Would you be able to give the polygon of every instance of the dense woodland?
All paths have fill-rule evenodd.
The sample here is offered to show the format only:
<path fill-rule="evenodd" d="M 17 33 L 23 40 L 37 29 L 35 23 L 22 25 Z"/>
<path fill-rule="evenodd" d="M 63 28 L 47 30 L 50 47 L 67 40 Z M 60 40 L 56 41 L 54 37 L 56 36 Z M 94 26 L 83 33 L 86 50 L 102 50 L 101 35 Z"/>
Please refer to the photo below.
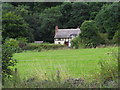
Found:
<path fill-rule="evenodd" d="M 109 43 L 112 40 L 114 40 L 114 42 L 117 42 L 116 37 L 118 36 L 118 32 L 120 28 L 120 23 L 118 22 L 118 18 L 120 14 L 118 10 L 119 7 L 120 9 L 120 3 L 116 3 L 110 2 L 112 3 L 98 2 L 53 2 L 55 3 L 49 2 L 30 2 L 24 3 L 13 2 L 9 3 L 3 3 L 3 31 L 2 36 L 3 34 L 3 40 L 7 38 L 14 38 L 25 37 L 27 38 L 29 42 L 31 42 L 39 40 L 46 42 L 48 42 L 53 43 L 54 39 L 54 34 L 55 26 L 58 25 L 60 29 L 61 28 L 75 28 L 79 26 L 82 32 L 80 38 L 82 38 L 83 42 L 87 40 L 84 39 L 86 39 L 92 43 L 94 43 L 95 42 L 99 44 L 105 43 Z M 101 41 L 100 42 L 96 42 L 97 41 Z"/>

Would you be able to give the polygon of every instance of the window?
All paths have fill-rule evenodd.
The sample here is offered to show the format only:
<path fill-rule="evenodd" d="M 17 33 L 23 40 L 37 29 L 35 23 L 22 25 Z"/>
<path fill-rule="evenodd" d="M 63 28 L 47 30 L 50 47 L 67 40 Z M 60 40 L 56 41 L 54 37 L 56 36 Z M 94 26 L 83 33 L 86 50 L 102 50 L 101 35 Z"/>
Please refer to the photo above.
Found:
<path fill-rule="evenodd" d="M 76 37 L 78 35 L 76 34 L 71 34 L 70 37 Z"/>
<path fill-rule="evenodd" d="M 61 41 L 60 37 L 58 40 Z"/>

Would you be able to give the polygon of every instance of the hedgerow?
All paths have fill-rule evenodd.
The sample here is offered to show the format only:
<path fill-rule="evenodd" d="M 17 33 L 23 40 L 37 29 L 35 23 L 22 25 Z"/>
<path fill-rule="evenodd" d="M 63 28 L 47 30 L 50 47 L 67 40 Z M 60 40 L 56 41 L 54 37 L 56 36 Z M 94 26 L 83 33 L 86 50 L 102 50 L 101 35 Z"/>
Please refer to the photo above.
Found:
<path fill-rule="evenodd" d="M 54 44 L 44 43 L 42 44 L 31 43 L 27 44 L 24 48 L 23 46 L 23 50 L 39 50 L 40 51 L 42 49 L 46 50 L 55 49 L 64 48 L 65 46 L 66 45 Z"/>

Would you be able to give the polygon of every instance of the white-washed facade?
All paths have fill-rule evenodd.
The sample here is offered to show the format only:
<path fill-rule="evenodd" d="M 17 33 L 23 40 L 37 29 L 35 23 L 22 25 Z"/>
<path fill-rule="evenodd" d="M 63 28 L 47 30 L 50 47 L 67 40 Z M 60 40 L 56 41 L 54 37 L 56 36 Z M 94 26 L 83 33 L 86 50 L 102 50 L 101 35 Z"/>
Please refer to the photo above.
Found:
<path fill-rule="evenodd" d="M 72 29 L 58 29 L 58 26 L 56 26 L 55 30 L 54 43 L 55 44 L 59 44 L 63 45 L 66 44 L 69 48 L 71 45 L 71 40 L 77 36 L 81 33 L 80 28 Z"/>

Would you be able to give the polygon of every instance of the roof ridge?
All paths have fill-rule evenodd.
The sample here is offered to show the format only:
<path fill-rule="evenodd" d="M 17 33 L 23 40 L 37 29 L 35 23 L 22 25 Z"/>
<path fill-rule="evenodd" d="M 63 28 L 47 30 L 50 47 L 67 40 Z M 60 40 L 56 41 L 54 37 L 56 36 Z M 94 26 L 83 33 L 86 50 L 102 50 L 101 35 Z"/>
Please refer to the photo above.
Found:
<path fill-rule="evenodd" d="M 78 29 L 57 29 L 60 30 L 81 30 L 77 28 Z"/>

